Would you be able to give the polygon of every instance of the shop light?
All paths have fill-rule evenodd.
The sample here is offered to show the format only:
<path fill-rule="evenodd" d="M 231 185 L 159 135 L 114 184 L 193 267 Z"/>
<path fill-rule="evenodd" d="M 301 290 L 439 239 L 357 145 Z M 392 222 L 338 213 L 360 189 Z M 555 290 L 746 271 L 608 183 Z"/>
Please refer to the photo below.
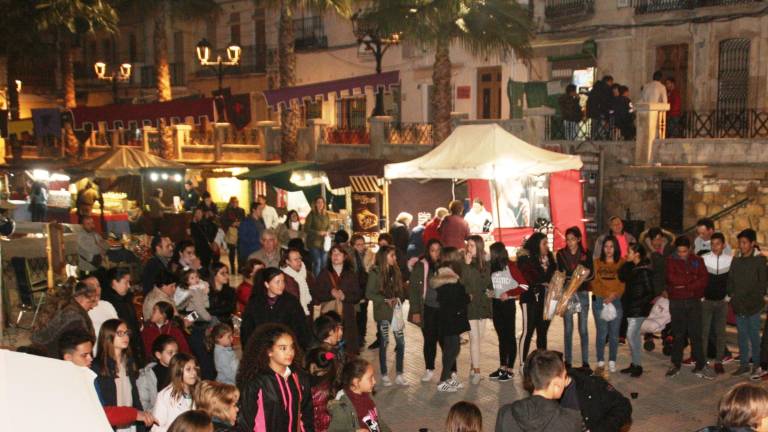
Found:
<path fill-rule="evenodd" d="M 153 172 L 152 174 L 151 172 L 149 176 L 151 181 L 155 182 L 159 180 L 159 175 L 157 173 Z"/>
<path fill-rule="evenodd" d="M 48 170 L 42 169 L 34 169 L 32 172 L 32 178 L 35 180 L 48 180 L 50 177 L 50 173 Z"/>
<path fill-rule="evenodd" d="M 167 181 L 169 177 L 167 173 L 162 173 L 161 176 L 162 180 Z"/>
<path fill-rule="evenodd" d="M 177 173 L 176 173 L 173 178 L 175 182 L 181 182 L 183 180 L 181 174 Z"/>

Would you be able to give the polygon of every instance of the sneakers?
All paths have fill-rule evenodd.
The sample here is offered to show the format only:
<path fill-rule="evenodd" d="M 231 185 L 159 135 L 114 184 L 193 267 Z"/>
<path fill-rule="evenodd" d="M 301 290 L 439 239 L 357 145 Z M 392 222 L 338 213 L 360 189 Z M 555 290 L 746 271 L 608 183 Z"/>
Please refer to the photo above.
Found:
<path fill-rule="evenodd" d="M 768 371 L 765 370 L 760 367 L 755 368 L 757 369 L 753 369 L 753 371 L 750 377 L 751 380 L 756 381 L 761 381 L 764 376 L 768 375 Z"/>
<path fill-rule="evenodd" d="M 384 387 L 387 387 L 392 386 L 393 383 L 392 383 L 391 379 L 387 376 L 382 376 L 381 378 L 381 382 Z"/>
<path fill-rule="evenodd" d="M 408 382 L 403 374 L 398 374 L 396 377 L 394 382 L 398 385 L 403 386 L 408 386 L 409 384 L 409 382 Z"/>
<path fill-rule="evenodd" d="M 512 379 L 513 373 L 512 371 L 505 371 L 498 377 L 498 381 L 500 382 L 504 382 L 508 381 Z"/>
<path fill-rule="evenodd" d="M 716 374 L 723 374 L 725 373 L 723 365 L 723 363 L 715 363 L 714 366 L 714 370 Z"/>
<path fill-rule="evenodd" d="M 608 368 L 609 372 L 614 373 L 616 372 L 616 365 L 615 361 L 609 361 L 609 366 Z"/>
<path fill-rule="evenodd" d="M 501 368 L 500 368 L 493 372 L 494 373 L 489 374 L 489 379 L 494 380 L 498 380 L 502 374 L 503 375 L 505 372 L 505 370 Z"/>
<path fill-rule="evenodd" d="M 593 371 L 588 363 L 584 363 L 579 369 L 580 370 L 584 373 L 588 375 L 591 375 Z"/>
<path fill-rule="evenodd" d="M 634 371 L 635 367 L 635 365 L 634 364 L 630 364 L 629 367 L 622 369 L 619 372 L 623 374 L 630 374 Z"/>
<path fill-rule="evenodd" d="M 421 379 L 422 382 L 428 382 L 432 380 L 434 373 L 434 371 L 432 370 L 427 369 Z"/>
<path fill-rule="evenodd" d="M 639 366 L 635 365 L 633 370 L 630 372 L 630 376 L 634 378 L 638 378 L 639 377 L 643 374 L 643 370 L 642 366 Z"/>
<path fill-rule="evenodd" d="M 463 389 L 464 387 L 464 385 L 454 377 L 453 377 L 446 381 L 448 383 L 457 389 Z"/>
<path fill-rule="evenodd" d="M 593 375 L 598 376 L 603 376 L 605 372 L 605 362 L 603 361 L 599 361 L 598 364 L 597 368 L 594 371 Z"/>
<path fill-rule="evenodd" d="M 450 383 L 450 379 L 442 382 L 437 385 L 437 391 L 440 392 L 448 392 L 452 393 L 458 391 L 458 388 L 454 386 Z"/>
<path fill-rule="evenodd" d="M 727 355 L 725 355 L 722 359 L 722 364 L 728 364 L 736 360 L 736 359 L 733 355 L 729 354 Z"/>
<path fill-rule="evenodd" d="M 688 367 L 694 367 L 696 363 L 695 359 L 692 357 L 690 357 L 684 360 L 683 359 L 682 365 Z"/>
<path fill-rule="evenodd" d="M 474 385 L 475 385 L 479 384 L 482 378 L 481 374 L 480 373 L 473 370 L 471 371 L 470 372 L 470 382 Z"/>
<path fill-rule="evenodd" d="M 735 377 L 744 375 L 749 374 L 751 370 L 749 366 L 747 365 L 740 365 L 738 369 L 731 374 L 731 375 Z"/>
<path fill-rule="evenodd" d="M 715 372 L 710 368 L 705 366 L 706 367 L 698 368 L 694 368 L 693 373 L 699 378 L 701 378 L 707 380 L 714 380 L 716 376 Z"/>
<path fill-rule="evenodd" d="M 666 377 L 670 378 L 674 377 L 678 375 L 680 371 L 680 367 L 673 365 L 668 370 L 665 375 Z"/>
<path fill-rule="evenodd" d="M 379 347 L 379 343 L 378 339 L 368 345 L 367 349 L 369 350 L 378 349 Z"/>

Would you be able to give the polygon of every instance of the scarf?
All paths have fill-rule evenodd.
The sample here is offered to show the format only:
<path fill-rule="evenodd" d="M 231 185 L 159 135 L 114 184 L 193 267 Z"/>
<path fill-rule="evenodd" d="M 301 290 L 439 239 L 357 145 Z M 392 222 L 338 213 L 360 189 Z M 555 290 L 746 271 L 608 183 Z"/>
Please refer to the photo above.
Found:
<path fill-rule="evenodd" d="M 304 311 L 305 315 L 309 315 L 310 312 L 308 306 L 312 300 L 311 294 L 307 282 L 307 273 L 306 266 L 302 263 L 301 270 L 297 272 L 289 266 L 284 266 L 281 270 L 296 281 L 299 287 L 300 294 L 299 299 L 301 305 Z"/>

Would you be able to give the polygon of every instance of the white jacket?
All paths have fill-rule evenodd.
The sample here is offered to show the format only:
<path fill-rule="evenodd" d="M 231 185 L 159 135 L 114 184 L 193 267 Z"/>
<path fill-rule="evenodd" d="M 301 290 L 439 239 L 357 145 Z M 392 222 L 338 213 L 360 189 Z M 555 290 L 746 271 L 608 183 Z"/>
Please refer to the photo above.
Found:
<path fill-rule="evenodd" d="M 152 413 L 157 420 L 158 424 L 152 427 L 151 432 L 166 432 L 173 421 L 181 414 L 192 409 L 193 407 L 192 399 L 183 397 L 174 400 L 171 396 L 172 385 L 169 385 L 158 393 L 157 398 Z"/>

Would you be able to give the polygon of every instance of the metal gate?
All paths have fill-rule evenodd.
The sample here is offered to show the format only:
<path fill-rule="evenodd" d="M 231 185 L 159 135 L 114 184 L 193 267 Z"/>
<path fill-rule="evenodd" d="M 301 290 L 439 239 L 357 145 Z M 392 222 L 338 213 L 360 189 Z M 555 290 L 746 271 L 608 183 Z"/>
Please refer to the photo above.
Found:
<path fill-rule="evenodd" d="M 719 49 L 718 95 L 717 106 L 717 121 L 720 137 L 744 137 L 748 135 L 749 113 L 747 109 L 748 97 L 749 65 L 749 54 L 751 43 L 750 39 L 735 38 L 721 41 Z"/>

